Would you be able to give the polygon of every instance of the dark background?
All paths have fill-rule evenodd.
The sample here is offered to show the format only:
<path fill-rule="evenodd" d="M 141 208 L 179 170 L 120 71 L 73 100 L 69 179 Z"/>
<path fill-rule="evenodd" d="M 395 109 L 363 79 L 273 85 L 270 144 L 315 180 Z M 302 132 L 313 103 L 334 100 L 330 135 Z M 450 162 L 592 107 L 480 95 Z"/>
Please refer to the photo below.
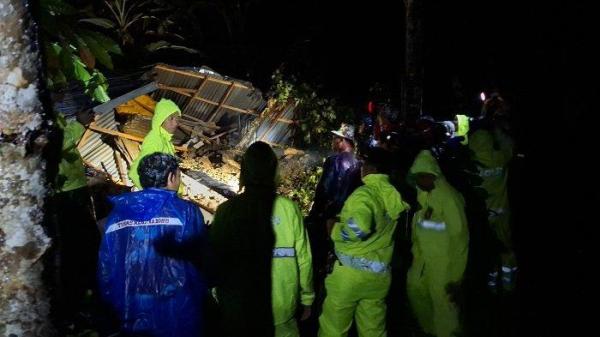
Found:
<path fill-rule="evenodd" d="M 496 88 L 511 102 L 518 149 L 524 156 L 515 166 L 512 187 L 516 242 L 520 259 L 522 279 L 519 295 L 519 335 L 538 336 L 582 333 L 593 320 L 584 304 L 591 301 L 590 262 L 588 256 L 592 228 L 599 222 L 594 207 L 599 195 L 596 188 L 597 156 L 595 101 L 598 96 L 596 69 L 597 20 L 591 4 L 580 2 L 496 1 L 454 1 L 424 0 L 424 86 L 423 111 L 438 118 L 446 118 L 460 109 L 472 115 L 479 111 L 478 93 Z M 377 81 L 385 86 L 390 97 L 399 104 L 404 62 L 404 1 L 266 0 L 257 2 L 248 18 L 246 33 L 233 45 L 224 34 L 217 18 L 206 17 L 207 30 L 201 42 L 207 57 L 200 62 L 222 73 L 251 81 L 264 91 L 268 89 L 272 72 L 283 64 L 286 72 L 298 75 L 301 80 L 322 85 L 322 94 L 336 97 L 360 111 L 367 101 L 369 87 Z M 460 83 L 462 98 L 452 87 Z"/>
<path fill-rule="evenodd" d="M 592 321 L 584 303 L 591 303 L 591 275 L 588 242 L 595 222 L 594 207 L 599 195 L 595 186 L 597 146 L 596 117 L 592 110 L 598 96 L 595 46 L 599 30 L 590 4 L 570 2 L 484 1 L 425 1 L 424 16 L 424 111 L 439 118 L 446 117 L 460 104 L 472 114 L 478 111 L 478 93 L 497 87 L 512 104 L 518 149 L 525 156 L 517 165 L 513 179 L 513 199 L 516 227 L 515 233 L 522 270 L 522 279 L 519 303 L 519 335 L 539 336 L 582 333 Z M 260 45 L 261 57 L 273 60 L 258 68 L 254 82 L 260 85 L 263 77 L 283 59 L 310 80 L 323 84 L 326 92 L 358 107 L 366 101 L 368 87 L 375 82 L 383 82 L 398 99 L 404 59 L 404 10 L 402 1 L 287 1 L 272 8 L 267 0 L 264 8 L 287 13 L 278 20 L 260 22 L 252 36 L 267 44 Z M 458 80 L 462 86 L 464 98 L 457 98 L 451 85 Z"/>
<path fill-rule="evenodd" d="M 562 1 L 470 1 L 422 0 L 424 33 L 424 83 L 423 112 L 441 119 L 458 112 L 476 115 L 480 109 L 479 92 L 497 88 L 511 104 L 518 151 L 525 156 L 516 163 L 511 185 L 515 218 L 515 233 L 521 268 L 522 280 L 519 295 L 519 336 L 573 335 L 581 333 L 593 322 L 590 314 L 598 310 L 583 305 L 591 302 L 591 276 L 595 265 L 588 256 L 591 251 L 592 230 L 599 222 L 596 207 L 597 200 L 598 142 L 596 138 L 598 83 L 596 68 L 598 36 L 597 13 L 590 2 Z M 248 80 L 266 93 L 271 83 L 271 75 L 279 67 L 303 81 L 320 85 L 322 95 L 335 97 L 360 112 L 367 103 L 369 87 L 378 81 L 385 87 L 390 98 L 399 105 L 404 64 L 405 18 L 404 1 L 278 0 L 252 1 L 244 32 L 231 37 L 226 34 L 222 19 L 213 13 L 202 15 L 194 29 L 199 31 L 187 44 L 202 51 L 202 57 L 178 53 L 160 53 L 143 62 L 163 62 L 177 65 L 196 66 L 206 65 L 223 74 Z"/>

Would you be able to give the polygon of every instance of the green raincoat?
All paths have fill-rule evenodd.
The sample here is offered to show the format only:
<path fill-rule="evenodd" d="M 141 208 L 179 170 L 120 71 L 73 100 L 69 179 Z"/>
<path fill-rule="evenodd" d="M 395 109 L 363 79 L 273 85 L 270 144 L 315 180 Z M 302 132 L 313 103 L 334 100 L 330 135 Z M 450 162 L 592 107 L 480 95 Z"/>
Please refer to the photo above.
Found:
<path fill-rule="evenodd" d="M 417 197 L 420 208 L 413 217 L 413 262 L 407 276 L 407 291 L 410 304 L 421 326 L 425 332 L 440 337 L 448 337 L 459 331 L 459 320 L 457 307 L 450 298 L 448 291 L 449 286 L 458 285 L 462 279 L 467 263 L 469 235 L 464 207 L 464 201 L 460 193 L 455 190 L 445 179 L 436 160 L 427 149 L 418 154 L 410 170 L 411 175 L 418 173 L 430 173 L 437 177 L 434 183 L 434 189 L 428 192 L 418 189 Z"/>
<path fill-rule="evenodd" d="M 283 197 L 277 197 L 273 209 L 272 223 L 275 236 L 275 246 L 273 251 L 272 274 L 272 303 L 276 337 L 294 337 L 299 336 L 295 315 L 299 303 L 306 306 L 312 305 L 315 297 L 312 281 L 312 259 L 310 245 L 303 223 L 303 217 L 299 208 L 293 201 Z"/>
<path fill-rule="evenodd" d="M 483 181 L 481 186 L 488 194 L 486 202 L 488 208 L 489 222 L 497 236 L 504 245 L 507 250 L 509 256 L 512 249 L 510 223 L 510 212 L 507 188 L 508 171 L 507 166 L 513 155 L 513 143 L 510 137 L 498 130 L 490 131 L 481 129 L 475 132 L 471 137 L 469 148 L 473 151 L 474 159 L 478 164 L 479 170 L 479 174 Z M 515 261 L 502 261 L 506 264 L 512 265 Z M 504 260 L 512 260 L 512 258 L 504 258 Z"/>
<path fill-rule="evenodd" d="M 129 171 L 129 177 L 137 188 L 141 188 L 139 177 L 137 170 L 141 159 L 147 155 L 157 152 L 173 155 L 175 155 L 175 148 L 171 141 L 173 135 L 162 127 L 163 122 L 171 115 L 175 113 L 181 116 L 181 112 L 179 108 L 173 101 L 166 99 L 161 99 L 156 105 L 150 131 L 145 137 L 139 154 L 132 164 Z"/>
<path fill-rule="evenodd" d="M 356 189 L 346 201 L 340 214 L 340 221 L 334 225 L 331 236 L 339 262 L 335 266 L 333 272 L 326 278 L 325 283 L 327 296 L 323 305 L 323 311 L 319 319 L 320 327 L 319 336 L 342 336 L 346 335 L 355 317 L 359 336 L 385 336 L 386 332 L 385 322 L 386 308 L 385 300 L 391 283 L 390 264 L 394 247 L 394 234 L 400 214 L 408 208 L 398 191 L 390 184 L 388 175 L 382 174 L 371 174 L 362 178 L 364 185 Z"/>

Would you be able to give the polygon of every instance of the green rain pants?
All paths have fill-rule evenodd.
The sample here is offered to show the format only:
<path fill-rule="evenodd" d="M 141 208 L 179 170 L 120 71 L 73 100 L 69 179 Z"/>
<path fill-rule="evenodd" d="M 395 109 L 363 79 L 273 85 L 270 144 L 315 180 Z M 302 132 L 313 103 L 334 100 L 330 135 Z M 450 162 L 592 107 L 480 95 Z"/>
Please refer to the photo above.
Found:
<path fill-rule="evenodd" d="M 427 269 L 423 259 L 415 259 L 407 275 L 407 294 L 412 309 L 420 325 L 426 333 L 434 335 L 438 337 L 449 337 L 454 335 L 459 329 L 459 320 L 458 309 L 455 304 L 451 301 L 446 289 L 447 285 L 452 282 L 444 273 L 443 268 L 431 268 L 432 264 Z"/>
<path fill-rule="evenodd" d="M 374 273 L 350 268 L 336 263 L 333 272 L 325 279 L 326 296 L 323 306 L 323 310 L 319 320 L 319 337 L 346 337 L 353 321 L 355 318 L 359 337 L 387 337 L 386 326 L 386 304 L 385 300 L 391 283 L 391 275 L 387 273 Z"/>
<path fill-rule="evenodd" d="M 296 318 L 293 318 L 288 321 L 284 323 L 275 325 L 275 337 L 298 337 L 300 336 L 297 323 Z"/>

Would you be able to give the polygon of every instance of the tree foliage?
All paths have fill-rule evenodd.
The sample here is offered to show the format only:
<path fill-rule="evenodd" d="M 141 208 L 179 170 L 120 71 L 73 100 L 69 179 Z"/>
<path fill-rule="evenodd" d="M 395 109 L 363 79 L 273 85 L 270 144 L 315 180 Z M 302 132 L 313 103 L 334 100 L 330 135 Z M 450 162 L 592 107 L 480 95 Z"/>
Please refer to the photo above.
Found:
<path fill-rule="evenodd" d="M 52 90 L 66 86 L 69 81 L 76 80 L 84 87 L 85 92 L 98 102 L 104 102 L 109 100 L 107 92 L 108 86 L 106 79 L 97 66 L 98 64 L 109 70 L 114 69 L 112 55 L 122 55 L 121 49 L 117 43 L 105 34 L 91 29 L 90 23 L 94 24 L 94 18 L 90 18 L 85 9 L 78 9 L 63 0 L 41 0 L 40 3 L 38 16 L 41 28 L 41 38 L 43 42 L 47 65 L 46 72 L 47 86 Z"/>
<path fill-rule="evenodd" d="M 326 98 L 319 95 L 319 88 L 304 82 L 300 82 L 293 76 L 287 77 L 278 70 L 272 76 L 273 84 L 269 95 L 277 100 L 277 104 L 287 104 L 292 102 L 297 105 L 295 118 L 298 122 L 294 124 L 294 146 L 302 148 L 313 148 L 328 149 L 331 141 L 330 131 L 338 128 L 342 122 L 352 122 L 354 118 L 352 109 L 338 103 L 335 98 Z"/>

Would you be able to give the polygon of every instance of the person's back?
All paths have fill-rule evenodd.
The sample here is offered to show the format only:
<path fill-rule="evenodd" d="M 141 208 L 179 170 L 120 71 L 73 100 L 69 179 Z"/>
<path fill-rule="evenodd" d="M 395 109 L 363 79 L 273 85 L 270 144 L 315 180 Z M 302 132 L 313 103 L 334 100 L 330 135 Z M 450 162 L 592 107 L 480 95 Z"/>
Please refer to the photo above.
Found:
<path fill-rule="evenodd" d="M 391 260 L 394 248 L 394 234 L 400 214 L 408 208 L 398 191 L 391 185 L 387 173 L 389 166 L 389 153 L 381 149 L 373 149 L 368 154 L 362 167 L 362 171 L 364 185 L 356 189 L 349 197 L 341 211 L 338 222 L 334 224 L 330 235 L 334 245 L 336 255 L 339 261 L 335 263 L 333 270 L 325 280 L 326 296 L 323 306 L 323 311 L 319 319 L 319 337 L 347 335 L 353 319 L 356 318 L 356 324 L 359 336 L 384 336 L 386 332 L 385 322 L 386 308 L 385 300 L 391 283 Z"/>
<path fill-rule="evenodd" d="M 178 197 L 176 191 L 179 181 L 171 189 L 159 188 L 150 188 L 113 197 L 114 208 L 107 219 L 105 231 L 100 250 L 98 276 L 101 295 L 120 320 L 120 334 L 138 334 L 146 336 L 202 336 L 202 303 L 206 288 L 203 278 L 191 261 L 161 255 L 156 248 L 158 241 L 167 239 L 175 245 L 187 246 L 202 243 L 206 230 L 201 212 L 195 205 Z M 140 170 L 145 170 L 147 162 L 169 158 L 172 170 L 178 172 L 177 162 L 173 156 L 155 154 L 146 157 L 140 165 Z M 143 186 L 145 177 L 142 172 L 141 179 Z M 194 247 L 200 251 L 204 247 Z"/>
<path fill-rule="evenodd" d="M 361 185 L 360 176 L 360 164 L 353 152 L 339 152 L 327 158 L 323 166 L 323 173 L 316 190 L 314 204 L 311 210 L 311 216 L 326 220 L 338 214 L 347 198 L 357 187 Z"/>
<path fill-rule="evenodd" d="M 517 268 L 517 263 L 513 248 L 510 220 L 511 216 L 508 191 L 507 186 L 509 165 L 513 157 L 514 142 L 507 132 L 507 109 L 503 100 L 498 96 L 485 103 L 486 115 L 483 126 L 474 132 L 470 138 L 469 147 L 472 151 L 473 159 L 478 165 L 478 173 L 482 180 L 481 186 L 487 193 L 486 204 L 488 211 L 488 221 L 497 238 L 502 244 L 500 278 L 498 271 L 492 271 L 489 275 L 488 285 L 493 291 L 497 290 L 497 280 L 501 278 L 503 289 L 509 291 L 513 289 Z"/>
<path fill-rule="evenodd" d="M 391 261 L 392 253 L 394 245 L 393 234 L 397 225 L 396 221 L 399 215 L 406 207 L 399 193 L 390 182 L 388 176 L 384 174 L 371 174 L 363 177 L 364 185 L 358 188 L 347 201 L 340 215 L 340 223 L 347 222 L 347 227 L 341 226 L 335 226 L 331 236 L 335 246 L 336 254 L 343 265 L 346 256 L 359 256 L 371 261 L 377 261 L 384 265 L 388 265 Z M 371 227 L 365 230 L 358 227 L 359 223 L 364 224 L 371 223 Z"/>
<path fill-rule="evenodd" d="M 211 248 L 214 250 L 216 274 L 215 278 L 217 298 L 222 320 L 220 335 L 229 337 L 248 336 L 273 336 L 274 330 L 271 295 L 271 271 L 272 257 L 275 239 L 272 227 L 272 214 L 275 197 L 275 176 L 277 159 L 268 145 L 259 141 L 250 146 L 243 156 L 240 183 L 245 189 L 243 193 L 232 198 L 219 206 L 215 215 L 210 231 Z"/>
<path fill-rule="evenodd" d="M 273 324 L 271 302 L 271 261 L 274 238 L 270 223 L 271 205 L 264 205 L 273 200 L 271 195 L 258 192 L 249 191 L 237 196 L 220 205 L 211 227 L 211 246 L 215 254 L 215 262 L 217 270 L 216 282 L 218 304 L 221 309 L 223 336 L 263 335 L 268 336 L 273 334 Z"/>

